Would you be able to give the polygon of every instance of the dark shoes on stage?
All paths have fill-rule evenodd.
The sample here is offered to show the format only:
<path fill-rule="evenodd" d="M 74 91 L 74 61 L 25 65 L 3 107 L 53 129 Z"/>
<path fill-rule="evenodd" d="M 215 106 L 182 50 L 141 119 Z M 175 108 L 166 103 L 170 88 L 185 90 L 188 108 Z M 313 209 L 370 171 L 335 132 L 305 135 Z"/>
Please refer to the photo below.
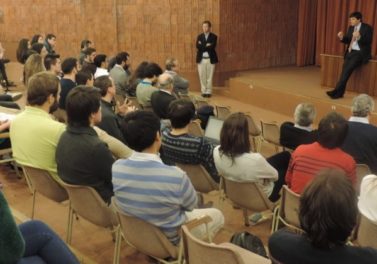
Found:
<path fill-rule="evenodd" d="M 343 95 L 341 94 L 336 93 L 333 89 L 332 91 L 327 91 L 326 94 L 332 99 L 336 99 L 343 98 Z"/>
<path fill-rule="evenodd" d="M 211 96 L 211 94 L 202 94 L 202 97 L 206 98 L 210 98 Z"/>

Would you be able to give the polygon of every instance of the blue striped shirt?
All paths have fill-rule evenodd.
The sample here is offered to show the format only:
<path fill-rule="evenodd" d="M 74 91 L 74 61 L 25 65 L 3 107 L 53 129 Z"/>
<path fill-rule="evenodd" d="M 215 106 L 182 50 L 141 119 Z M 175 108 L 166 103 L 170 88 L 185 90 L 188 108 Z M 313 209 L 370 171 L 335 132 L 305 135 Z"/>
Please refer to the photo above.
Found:
<path fill-rule="evenodd" d="M 113 164 L 112 171 L 112 176 L 115 200 L 118 206 L 122 209 L 125 214 L 134 216 L 144 220 L 160 228 L 171 242 L 175 244 L 179 241 L 178 229 L 186 220 L 185 211 L 191 211 L 197 205 L 197 198 L 196 193 L 189 179 L 184 171 L 174 166 L 165 165 L 157 155 L 137 152 L 135 152 L 127 159 L 122 159 L 118 160 Z"/>

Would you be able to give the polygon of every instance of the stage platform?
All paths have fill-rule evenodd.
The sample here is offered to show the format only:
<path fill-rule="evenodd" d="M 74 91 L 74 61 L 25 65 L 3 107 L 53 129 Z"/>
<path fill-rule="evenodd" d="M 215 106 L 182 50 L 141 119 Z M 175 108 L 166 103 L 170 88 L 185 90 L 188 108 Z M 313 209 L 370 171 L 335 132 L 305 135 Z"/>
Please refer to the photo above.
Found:
<path fill-rule="evenodd" d="M 347 119 L 350 115 L 350 106 L 353 98 L 357 93 L 347 91 L 343 99 L 332 100 L 324 93 L 332 88 L 320 86 L 320 68 L 315 66 L 309 67 L 284 67 L 247 71 L 238 73 L 237 76 L 229 80 L 227 89 L 219 89 L 217 93 L 248 104 L 292 117 L 295 107 L 302 102 L 308 102 L 314 104 L 317 110 L 317 117 L 314 123 L 318 123 L 320 118 L 332 110 L 342 113 Z M 377 114 L 373 113 L 370 123 L 377 124 Z"/>

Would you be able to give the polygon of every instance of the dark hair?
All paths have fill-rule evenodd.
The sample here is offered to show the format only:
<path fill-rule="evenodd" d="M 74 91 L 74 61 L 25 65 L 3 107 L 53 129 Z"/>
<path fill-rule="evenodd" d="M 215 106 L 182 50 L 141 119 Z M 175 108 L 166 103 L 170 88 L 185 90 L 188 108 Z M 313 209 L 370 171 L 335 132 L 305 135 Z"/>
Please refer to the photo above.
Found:
<path fill-rule="evenodd" d="M 209 20 L 205 20 L 205 22 L 204 20 L 202 24 L 206 24 L 211 28 L 212 25 L 210 21 Z"/>
<path fill-rule="evenodd" d="M 83 71 L 86 71 L 92 73 L 93 77 L 94 76 L 97 68 L 95 64 L 91 63 L 84 62 L 82 68 Z"/>
<path fill-rule="evenodd" d="M 90 48 L 86 48 L 83 52 L 86 56 L 88 56 L 92 54 L 92 53 L 97 51 L 96 50 L 95 48 L 88 47 Z"/>
<path fill-rule="evenodd" d="M 109 76 L 101 76 L 97 78 L 96 78 L 94 83 L 94 87 L 99 88 L 102 97 L 106 95 L 108 90 L 108 88 L 112 86 L 112 82 Z"/>
<path fill-rule="evenodd" d="M 97 54 L 95 58 L 94 59 L 93 63 L 98 67 L 100 68 L 102 63 L 106 61 L 107 56 L 104 54 Z"/>
<path fill-rule="evenodd" d="M 193 103 L 189 100 L 185 99 L 178 99 L 170 103 L 169 108 L 168 116 L 171 122 L 172 127 L 175 128 L 183 128 L 189 124 L 194 117 L 195 115 L 195 107 Z"/>
<path fill-rule="evenodd" d="M 32 37 L 31 42 L 30 44 L 33 45 L 34 43 L 38 43 L 39 38 L 43 36 L 39 34 L 36 34 Z"/>
<path fill-rule="evenodd" d="M 119 65 L 123 62 L 128 60 L 129 54 L 126 52 L 121 52 L 117 54 L 115 58 L 116 64 L 120 64 Z"/>
<path fill-rule="evenodd" d="M 57 59 L 61 57 L 60 56 L 59 54 L 50 54 L 46 55 L 46 56 L 44 60 L 44 65 L 46 69 L 46 70 L 50 70 L 52 65 L 55 65 L 57 63 Z"/>
<path fill-rule="evenodd" d="M 157 63 L 151 62 L 147 65 L 145 66 L 144 71 L 144 78 L 153 78 L 154 76 L 158 77 L 163 72 L 161 68 Z"/>
<path fill-rule="evenodd" d="M 84 40 L 82 40 L 81 43 L 81 49 L 87 48 L 92 42 L 90 40 L 86 39 Z"/>
<path fill-rule="evenodd" d="M 333 149 L 341 146 L 343 143 L 348 131 L 348 123 L 343 116 L 335 112 L 329 112 L 326 116 L 322 118 L 319 124 L 318 131 L 318 143 L 322 146 L 329 149 Z"/>
<path fill-rule="evenodd" d="M 58 93 L 59 85 L 59 79 L 53 73 L 47 72 L 40 72 L 35 74 L 28 80 L 27 91 L 27 100 L 28 104 L 32 106 L 37 105 L 39 106 L 44 104 L 47 100 L 50 95 L 56 98 Z"/>
<path fill-rule="evenodd" d="M 108 71 L 110 72 L 113 67 L 115 66 L 116 62 L 116 57 L 112 57 L 109 59 L 108 66 Z"/>
<path fill-rule="evenodd" d="M 220 149 L 221 153 L 231 158 L 234 163 L 234 158 L 241 154 L 250 152 L 251 146 L 249 136 L 249 130 L 248 121 L 244 113 L 239 112 L 231 114 L 224 122 L 220 134 Z"/>
<path fill-rule="evenodd" d="M 87 127 L 91 124 L 89 119 L 91 114 L 99 112 L 100 106 L 100 99 L 101 99 L 99 91 L 96 89 L 92 89 L 92 87 L 80 85 L 70 91 L 67 97 L 66 102 L 66 106 L 65 108 L 67 113 L 68 121 L 68 125 L 76 127 Z"/>
<path fill-rule="evenodd" d="M 84 70 L 79 70 L 81 71 L 78 71 L 75 77 L 75 78 L 77 85 L 86 85 L 87 81 L 93 79 L 93 77 L 92 73 Z"/>
<path fill-rule="evenodd" d="M 160 130 L 160 121 L 158 117 L 152 112 L 148 111 L 134 111 L 126 115 L 122 124 L 121 130 L 128 146 L 132 149 L 136 151 L 140 152 L 151 146 L 154 142 L 157 134 Z"/>
<path fill-rule="evenodd" d="M 20 40 L 19 43 L 16 53 L 17 61 L 23 64 L 25 63 L 27 56 L 29 47 L 28 46 L 29 40 L 25 38 L 24 38 Z"/>
<path fill-rule="evenodd" d="M 131 78 L 131 80 L 142 79 L 146 78 L 145 77 L 145 69 L 149 62 L 148 61 L 144 61 L 142 62 L 141 62 L 135 70 Z"/>
<path fill-rule="evenodd" d="M 76 69 L 77 65 L 77 59 L 72 57 L 68 57 L 70 58 L 67 58 L 63 61 L 61 67 L 62 65 L 62 70 L 64 74 L 68 74 L 72 72 L 75 67 Z"/>
<path fill-rule="evenodd" d="M 316 174 L 313 180 L 304 190 L 300 198 L 299 218 L 301 227 L 306 233 L 313 246 L 317 248 L 328 249 L 338 245 L 344 245 L 347 239 L 351 233 L 355 225 L 358 211 L 356 194 L 351 182 L 347 177 L 343 171 L 335 169 L 325 169 Z"/>
<path fill-rule="evenodd" d="M 44 46 L 42 43 L 37 43 L 39 42 L 32 44 L 31 49 L 35 51 L 39 54 L 41 54 L 41 52 Z"/>
<path fill-rule="evenodd" d="M 353 12 L 349 15 L 349 18 L 356 18 L 357 20 L 361 20 L 362 22 L 362 13 L 357 11 Z"/>
<path fill-rule="evenodd" d="M 50 33 L 46 35 L 46 40 L 53 39 L 51 38 L 56 38 L 56 36 L 54 34 Z"/>

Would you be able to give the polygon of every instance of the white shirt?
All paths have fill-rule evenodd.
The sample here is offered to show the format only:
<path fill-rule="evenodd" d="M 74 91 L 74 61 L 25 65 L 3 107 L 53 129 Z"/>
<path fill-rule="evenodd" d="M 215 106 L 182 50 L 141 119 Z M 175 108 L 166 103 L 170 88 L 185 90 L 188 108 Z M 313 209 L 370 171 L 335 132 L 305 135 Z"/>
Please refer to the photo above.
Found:
<path fill-rule="evenodd" d="M 94 77 L 95 79 L 101 76 L 108 76 L 109 74 L 108 70 L 103 68 L 97 67 Z"/>
<path fill-rule="evenodd" d="M 351 116 L 349 119 L 349 121 L 353 122 L 357 122 L 367 124 L 369 124 L 369 122 L 368 118 L 364 117 L 359 117 Z"/>
<path fill-rule="evenodd" d="M 307 132 L 311 132 L 313 130 L 311 126 L 301 126 L 297 124 L 295 124 L 294 127 L 304 130 L 309 131 Z"/>
<path fill-rule="evenodd" d="M 252 152 L 243 154 L 239 156 L 234 159 L 234 163 L 232 163 L 232 159 L 225 155 L 220 155 L 219 146 L 214 149 L 213 154 L 216 168 L 221 175 L 226 178 L 237 181 L 242 182 L 257 182 L 262 191 L 268 196 L 271 194 L 274 186 L 274 181 L 278 180 L 278 173 L 276 169 L 271 166 L 261 154 Z"/>
<path fill-rule="evenodd" d="M 372 174 L 364 177 L 361 183 L 359 200 L 358 205 L 359 211 L 366 217 L 373 222 L 377 224 L 377 176 Z"/>
<path fill-rule="evenodd" d="M 351 49 L 354 50 L 360 50 L 360 48 L 358 44 L 358 40 L 357 40 L 353 42 L 352 45 Z M 355 25 L 354 32 L 359 31 L 360 31 L 360 28 L 362 23 L 358 23 L 360 24 L 356 26 Z"/>

